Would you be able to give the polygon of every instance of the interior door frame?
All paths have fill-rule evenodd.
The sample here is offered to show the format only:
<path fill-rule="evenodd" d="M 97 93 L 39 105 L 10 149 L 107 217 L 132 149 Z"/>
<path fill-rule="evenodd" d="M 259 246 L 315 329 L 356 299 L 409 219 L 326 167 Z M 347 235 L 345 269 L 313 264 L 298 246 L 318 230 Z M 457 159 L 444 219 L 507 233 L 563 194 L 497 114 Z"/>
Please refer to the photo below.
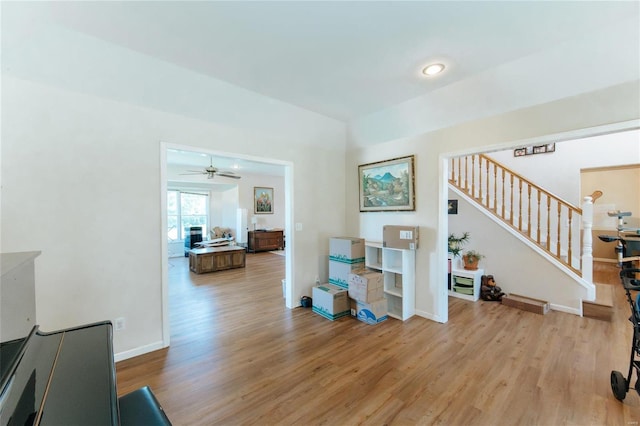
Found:
<path fill-rule="evenodd" d="M 168 242 L 165 234 L 168 225 L 167 212 L 167 192 L 168 186 L 167 157 L 167 149 L 173 149 L 200 152 L 210 155 L 222 157 L 229 157 L 276 165 L 284 167 L 285 226 L 285 230 L 288 231 L 287 242 L 285 248 L 285 305 L 290 309 L 294 308 L 293 302 L 294 284 L 293 279 L 294 275 L 295 232 L 293 232 L 293 163 L 288 161 L 251 156 L 245 154 L 216 151 L 204 148 L 170 143 L 166 142 L 160 142 L 160 201 L 161 223 L 161 245 L 160 249 L 161 265 L 162 333 L 162 348 L 170 346 L 170 328 L 168 266 Z"/>

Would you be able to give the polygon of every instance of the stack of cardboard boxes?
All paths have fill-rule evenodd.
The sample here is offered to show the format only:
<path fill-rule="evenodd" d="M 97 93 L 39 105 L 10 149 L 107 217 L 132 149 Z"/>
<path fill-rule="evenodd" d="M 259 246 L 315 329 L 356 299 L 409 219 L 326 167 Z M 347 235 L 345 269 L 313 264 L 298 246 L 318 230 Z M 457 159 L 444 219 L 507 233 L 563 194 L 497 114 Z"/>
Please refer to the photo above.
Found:
<path fill-rule="evenodd" d="M 331 320 L 339 318 L 350 314 L 361 321 L 371 324 L 376 324 L 387 319 L 387 302 L 384 298 L 383 277 L 381 273 L 365 269 L 364 264 L 365 250 L 364 239 L 347 237 L 330 238 L 329 271 L 329 284 L 323 284 L 313 287 L 312 295 L 313 303 L 313 311 Z"/>
<path fill-rule="evenodd" d="M 369 324 L 377 324 L 387 319 L 387 301 L 384 297 L 384 289 L 383 274 L 379 272 L 363 270 L 358 273 L 350 273 L 348 294 L 351 299 L 351 315 L 359 320 Z"/>
<path fill-rule="evenodd" d="M 348 289 L 348 281 L 350 273 L 364 269 L 365 261 L 365 250 L 364 239 L 360 238 L 342 237 L 330 238 L 329 255 L 329 282 L 341 288 Z"/>

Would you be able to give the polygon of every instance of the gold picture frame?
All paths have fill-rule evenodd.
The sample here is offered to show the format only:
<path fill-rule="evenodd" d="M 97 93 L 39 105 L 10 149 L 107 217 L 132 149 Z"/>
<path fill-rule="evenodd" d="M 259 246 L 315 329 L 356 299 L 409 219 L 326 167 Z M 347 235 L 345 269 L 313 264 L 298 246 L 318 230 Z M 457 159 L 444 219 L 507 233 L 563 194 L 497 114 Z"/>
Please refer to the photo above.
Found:
<path fill-rule="evenodd" d="M 360 208 L 360 212 L 399 211 L 415 211 L 415 176 L 414 155 L 377 162 L 365 164 L 358 166 Z"/>
<path fill-rule="evenodd" d="M 254 214 L 273 214 L 274 210 L 273 201 L 274 203 L 274 189 L 269 187 L 254 187 Z"/>

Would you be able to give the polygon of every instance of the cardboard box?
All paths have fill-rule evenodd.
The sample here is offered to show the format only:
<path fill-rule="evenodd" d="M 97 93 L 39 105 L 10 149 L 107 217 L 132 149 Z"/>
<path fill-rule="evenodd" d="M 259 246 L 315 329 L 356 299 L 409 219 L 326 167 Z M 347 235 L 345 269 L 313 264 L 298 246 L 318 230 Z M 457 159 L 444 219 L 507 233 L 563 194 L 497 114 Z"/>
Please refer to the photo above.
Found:
<path fill-rule="evenodd" d="M 369 303 L 384 298 L 384 287 L 383 274 L 379 272 L 368 271 L 357 273 L 353 273 L 349 274 L 348 285 L 348 291 L 349 297 L 363 303 Z"/>
<path fill-rule="evenodd" d="M 368 324 L 377 324 L 388 319 L 387 301 L 385 298 L 369 303 L 356 302 L 356 318 L 359 320 Z"/>
<path fill-rule="evenodd" d="M 405 226 L 385 225 L 383 228 L 383 247 L 389 248 L 406 249 L 414 250 L 419 248 L 419 228 L 415 226 Z"/>
<path fill-rule="evenodd" d="M 550 309 L 549 303 L 545 301 L 527 297 L 514 294 L 503 295 L 501 303 L 504 305 L 513 307 L 527 311 L 544 315 L 548 313 Z"/>
<path fill-rule="evenodd" d="M 335 261 L 346 263 L 357 263 L 364 262 L 365 258 L 365 242 L 363 238 L 347 237 L 335 237 L 330 239 L 329 259 Z"/>
<path fill-rule="evenodd" d="M 364 262 L 354 263 L 346 263 L 338 261 L 330 260 L 329 263 L 329 283 L 336 285 L 344 289 L 348 289 L 349 274 L 361 272 L 365 269 Z"/>
<path fill-rule="evenodd" d="M 349 299 L 346 290 L 330 284 L 320 284 L 322 285 L 312 287 L 312 311 L 332 321 L 338 318 L 349 315 L 350 309 Z"/>

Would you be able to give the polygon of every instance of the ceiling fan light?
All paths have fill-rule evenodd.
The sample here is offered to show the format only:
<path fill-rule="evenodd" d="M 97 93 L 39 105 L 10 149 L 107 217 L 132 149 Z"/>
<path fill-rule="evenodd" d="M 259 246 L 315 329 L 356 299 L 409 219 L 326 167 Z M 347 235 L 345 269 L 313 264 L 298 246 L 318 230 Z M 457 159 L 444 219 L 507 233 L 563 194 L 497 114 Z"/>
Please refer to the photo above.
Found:
<path fill-rule="evenodd" d="M 440 73 L 444 70 L 445 66 L 440 63 L 436 63 L 438 64 L 433 64 L 429 65 L 422 70 L 422 73 L 427 76 L 432 76 Z"/>

